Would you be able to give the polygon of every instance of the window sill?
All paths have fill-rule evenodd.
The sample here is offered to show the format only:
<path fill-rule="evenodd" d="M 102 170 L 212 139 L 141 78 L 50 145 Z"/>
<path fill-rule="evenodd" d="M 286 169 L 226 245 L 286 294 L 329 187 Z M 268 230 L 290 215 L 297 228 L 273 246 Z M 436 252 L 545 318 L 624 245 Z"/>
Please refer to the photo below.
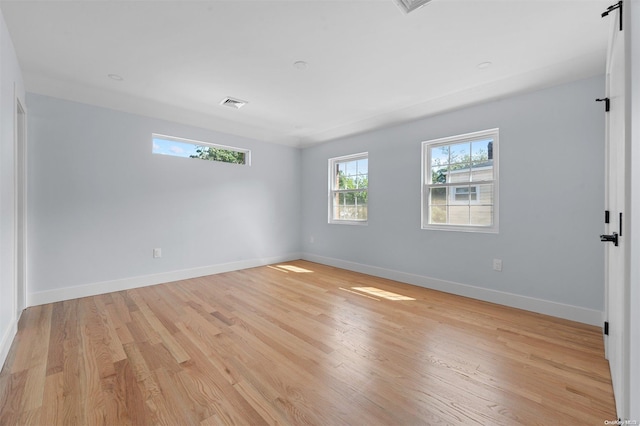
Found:
<path fill-rule="evenodd" d="M 438 231 L 445 231 L 449 232 L 453 231 L 460 232 L 492 234 L 499 234 L 499 229 L 495 226 L 490 227 L 480 226 L 472 226 L 450 225 L 425 225 L 427 226 L 422 226 L 421 230 Z"/>
<path fill-rule="evenodd" d="M 339 220 L 330 220 L 328 223 L 331 225 L 349 225 L 362 226 L 366 226 L 368 225 L 368 221 L 359 221 Z"/>

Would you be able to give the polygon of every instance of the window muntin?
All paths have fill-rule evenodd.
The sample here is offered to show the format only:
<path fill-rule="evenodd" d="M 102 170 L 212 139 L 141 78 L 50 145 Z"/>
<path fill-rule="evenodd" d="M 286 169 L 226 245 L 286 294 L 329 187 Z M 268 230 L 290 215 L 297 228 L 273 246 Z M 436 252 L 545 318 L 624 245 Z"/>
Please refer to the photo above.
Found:
<path fill-rule="evenodd" d="M 368 152 L 348 156 L 329 159 L 329 223 L 366 224 L 368 219 Z"/>
<path fill-rule="evenodd" d="M 498 183 L 498 128 L 480 132 L 423 142 L 422 147 L 423 156 L 422 229 L 431 229 L 494 232 L 498 231 L 497 197 Z"/>
<path fill-rule="evenodd" d="M 170 136 L 156 134 L 152 134 L 152 153 L 157 154 L 222 162 L 235 164 L 250 165 L 250 150 L 246 149 L 232 147 Z"/>

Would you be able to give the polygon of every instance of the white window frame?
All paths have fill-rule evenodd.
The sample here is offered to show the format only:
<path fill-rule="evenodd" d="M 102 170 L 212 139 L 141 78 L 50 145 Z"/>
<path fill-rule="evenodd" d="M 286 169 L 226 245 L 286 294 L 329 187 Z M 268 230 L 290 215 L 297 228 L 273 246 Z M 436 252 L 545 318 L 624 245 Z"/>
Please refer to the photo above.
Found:
<path fill-rule="evenodd" d="M 328 224 L 335 224 L 358 225 L 368 225 L 368 210 L 367 213 L 367 219 L 357 220 L 348 220 L 336 218 L 333 217 L 335 195 L 339 193 L 356 192 L 363 192 L 361 188 L 354 190 L 340 190 L 335 188 L 335 176 L 336 164 L 364 159 L 368 159 L 368 152 L 364 152 L 355 154 L 328 159 Z M 365 190 L 367 193 L 367 206 L 368 204 L 369 196 L 368 185 Z M 367 173 L 367 180 L 368 178 L 368 171 Z"/>
<path fill-rule="evenodd" d="M 448 137 L 430 140 L 422 142 L 422 162 L 421 181 L 422 185 L 421 198 L 421 228 L 427 230 L 461 231 L 466 232 L 499 233 L 499 128 L 486 130 Z M 431 183 L 431 152 L 430 147 L 452 145 L 459 143 L 471 142 L 486 138 L 492 138 L 493 179 L 466 183 L 458 182 L 435 184 Z M 477 200 L 466 203 L 455 201 L 453 191 L 449 191 L 447 198 L 449 205 L 470 204 L 468 205 L 480 204 L 480 186 L 485 184 L 493 184 L 493 224 L 488 226 L 476 225 L 446 224 L 439 223 L 435 224 L 429 224 L 429 189 L 436 187 L 447 187 L 451 189 L 463 186 L 477 186 Z"/>

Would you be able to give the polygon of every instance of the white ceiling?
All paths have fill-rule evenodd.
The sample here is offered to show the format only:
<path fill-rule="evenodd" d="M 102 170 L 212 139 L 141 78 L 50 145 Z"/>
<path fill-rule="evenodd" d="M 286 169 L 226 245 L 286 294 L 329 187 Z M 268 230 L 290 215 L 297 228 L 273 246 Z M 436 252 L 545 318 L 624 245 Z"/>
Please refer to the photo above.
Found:
<path fill-rule="evenodd" d="M 28 91 L 193 125 L 272 142 L 303 146 L 421 117 L 481 101 L 597 75 L 604 73 L 608 29 L 611 20 L 599 16 L 613 0 L 435 0 L 411 14 L 403 14 L 392 0 L 184 1 L 2 1 L 0 6 L 16 49 Z M 227 95 L 250 102 L 239 111 L 218 105 Z M 303 60 L 309 65 L 302 71 L 292 64 Z M 108 74 L 119 74 L 124 81 L 108 79 Z M 492 65 L 481 70 L 477 64 L 489 61 Z"/>

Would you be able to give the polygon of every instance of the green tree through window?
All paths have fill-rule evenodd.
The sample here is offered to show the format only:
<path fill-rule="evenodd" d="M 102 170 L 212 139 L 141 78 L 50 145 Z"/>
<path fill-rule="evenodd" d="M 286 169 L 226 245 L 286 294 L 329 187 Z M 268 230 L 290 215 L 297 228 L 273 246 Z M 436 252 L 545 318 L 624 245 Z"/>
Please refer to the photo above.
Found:
<path fill-rule="evenodd" d="M 197 146 L 196 150 L 196 154 L 190 156 L 190 158 L 198 158 L 211 161 L 218 161 L 237 164 L 245 164 L 245 153 L 236 151 L 228 150 L 220 148 L 203 146 Z"/>

